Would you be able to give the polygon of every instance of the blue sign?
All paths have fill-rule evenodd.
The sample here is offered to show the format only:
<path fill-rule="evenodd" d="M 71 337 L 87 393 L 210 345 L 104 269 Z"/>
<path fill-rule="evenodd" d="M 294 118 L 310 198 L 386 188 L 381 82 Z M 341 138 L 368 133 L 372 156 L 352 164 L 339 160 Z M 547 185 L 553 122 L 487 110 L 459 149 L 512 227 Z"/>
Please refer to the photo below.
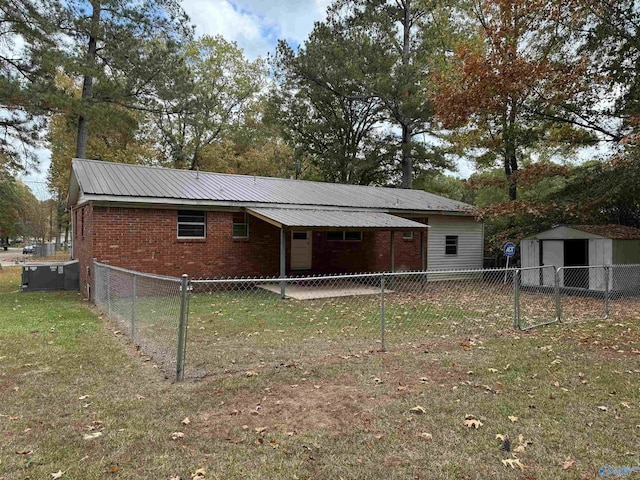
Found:
<path fill-rule="evenodd" d="M 514 243 L 512 242 L 507 242 L 504 246 L 504 255 L 508 257 L 512 257 L 515 255 L 516 247 Z"/>

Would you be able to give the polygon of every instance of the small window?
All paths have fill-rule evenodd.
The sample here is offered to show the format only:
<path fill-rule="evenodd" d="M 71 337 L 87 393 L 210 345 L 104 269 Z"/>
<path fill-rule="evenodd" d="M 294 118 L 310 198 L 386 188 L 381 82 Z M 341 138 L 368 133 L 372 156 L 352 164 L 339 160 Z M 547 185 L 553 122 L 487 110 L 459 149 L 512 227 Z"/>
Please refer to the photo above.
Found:
<path fill-rule="evenodd" d="M 293 233 L 292 231 L 292 238 L 295 240 L 307 240 L 307 234 L 306 230 L 305 232 L 294 231 Z"/>
<path fill-rule="evenodd" d="M 344 234 L 344 240 L 347 241 L 362 241 L 362 232 L 360 231 L 345 231 Z"/>
<path fill-rule="evenodd" d="M 233 238 L 249 238 L 249 227 L 247 218 L 247 214 L 244 212 L 238 212 L 233 214 Z"/>
<path fill-rule="evenodd" d="M 327 234 L 327 240 L 332 241 L 362 241 L 362 231 L 328 231 Z"/>
<path fill-rule="evenodd" d="M 202 211 L 180 210 L 177 212 L 178 218 L 178 238 L 205 238 L 206 234 L 206 212 Z"/>
<path fill-rule="evenodd" d="M 403 232 L 403 239 L 406 240 L 413 240 L 414 238 L 414 232 L 412 231 L 408 231 Z"/>
<path fill-rule="evenodd" d="M 448 255 L 457 255 L 458 251 L 458 236 L 446 236 L 445 243 L 445 254 Z"/>

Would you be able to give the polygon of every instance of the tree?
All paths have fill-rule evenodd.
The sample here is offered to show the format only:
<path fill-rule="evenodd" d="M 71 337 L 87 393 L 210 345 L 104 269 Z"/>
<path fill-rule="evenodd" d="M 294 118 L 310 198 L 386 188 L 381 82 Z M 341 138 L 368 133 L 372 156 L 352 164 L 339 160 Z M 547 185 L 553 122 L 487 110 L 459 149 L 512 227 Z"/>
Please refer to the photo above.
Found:
<path fill-rule="evenodd" d="M 281 137 L 278 125 L 270 115 L 267 97 L 262 97 L 248 106 L 244 111 L 242 124 L 228 130 L 222 134 L 220 140 L 203 148 L 200 160 L 200 165 L 203 170 L 223 173 L 249 175 L 257 175 L 275 177 L 293 177 L 298 178 L 299 174 L 296 170 L 293 151 Z"/>
<path fill-rule="evenodd" d="M 265 70 L 262 60 L 248 61 L 235 43 L 226 41 L 222 36 L 205 36 L 184 45 L 178 53 L 172 69 L 157 75 L 154 84 L 156 97 L 154 109 L 159 113 L 155 116 L 155 126 L 159 132 L 163 155 L 163 162 L 178 168 L 196 169 L 201 165 L 202 150 L 218 141 L 223 133 L 242 122 L 245 108 L 254 100 L 265 82 Z"/>
<path fill-rule="evenodd" d="M 414 174 L 422 168 L 452 167 L 442 156 L 429 156 L 427 147 L 417 139 L 422 135 L 434 132 L 433 123 L 433 108 L 430 100 L 433 88 L 430 75 L 446 57 L 450 42 L 453 37 L 450 18 L 458 16 L 454 1 L 382 0 L 337 0 L 328 10 L 328 20 L 334 31 L 349 30 L 353 36 L 363 40 L 361 47 L 351 54 L 359 61 L 358 72 L 353 78 L 362 88 L 367 96 L 378 99 L 384 105 L 388 121 L 400 130 L 399 147 L 402 188 L 411 188 Z"/>
<path fill-rule="evenodd" d="M 168 68 L 167 62 L 172 60 L 171 54 L 181 42 L 190 37 L 191 30 L 187 23 L 187 18 L 176 0 L 152 0 L 141 2 L 130 0 L 71 0 L 63 4 L 67 22 L 63 29 L 69 39 L 74 42 L 71 56 L 61 50 L 60 57 L 68 76 L 82 79 L 82 92 L 80 98 L 73 103 L 78 132 L 75 157 L 85 158 L 90 130 L 90 123 L 98 121 L 94 118 L 96 107 L 104 103 L 114 104 L 132 109 L 145 109 L 145 101 L 153 93 L 150 87 L 155 78 Z"/>
<path fill-rule="evenodd" d="M 0 108 L 4 111 L 0 117 L 0 168 L 8 168 L 14 171 L 28 169 L 36 160 L 33 154 L 33 148 L 41 145 L 42 139 L 40 133 L 43 129 L 43 117 L 51 100 L 51 90 L 55 65 L 47 61 L 47 52 L 55 47 L 53 35 L 56 25 L 55 13 L 57 5 L 53 0 L 0 0 L 0 80 Z"/>
<path fill-rule="evenodd" d="M 271 90 L 271 105 L 275 111 L 272 115 L 278 119 L 285 139 L 295 150 L 297 158 L 312 164 L 322 181 L 357 184 L 385 183 L 390 175 L 389 168 L 395 149 L 389 147 L 381 125 L 384 120 L 384 106 L 380 100 L 366 94 L 361 86 L 353 81 L 353 74 L 347 73 L 357 68 L 353 49 L 361 46 L 366 39 L 354 39 L 349 31 L 335 30 L 324 24 L 317 24 L 307 41 L 296 53 L 284 42 L 280 41 L 275 62 L 278 83 Z"/>
<path fill-rule="evenodd" d="M 575 54 L 575 37 L 568 21 L 572 12 L 563 2 L 550 0 L 474 0 L 474 13 L 480 33 L 476 41 L 461 42 L 447 71 L 437 77 L 439 88 L 434 100 L 439 118 L 446 126 L 459 129 L 450 137 L 462 151 L 475 155 L 479 168 L 490 168 L 500 162 L 508 185 L 508 198 L 513 201 L 517 198 L 517 172 L 523 160 L 534 158 L 546 149 L 570 154 L 576 146 L 595 143 L 597 139 L 583 128 L 588 126 L 569 113 L 571 105 L 589 92 L 589 78 L 585 78 L 585 59 Z"/>

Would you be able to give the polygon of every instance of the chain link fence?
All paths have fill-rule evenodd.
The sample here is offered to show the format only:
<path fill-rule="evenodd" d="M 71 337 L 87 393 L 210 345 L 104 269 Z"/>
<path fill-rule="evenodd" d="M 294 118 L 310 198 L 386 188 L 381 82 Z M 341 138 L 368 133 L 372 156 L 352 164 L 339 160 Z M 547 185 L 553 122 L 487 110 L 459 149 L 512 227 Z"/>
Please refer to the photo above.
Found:
<path fill-rule="evenodd" d="M 95 305 L 117 324 L 119 332 L 129 337 L 142 352 L 152 358 L 163 367 L 169 376 L 182 380 L 185 354 L 184 350 L 189 299 L 186 275 L 181 279 L 140 273 L 94 262 L 93 272 L 94 276 L 93 299 Z"/>
<path fill-rule="evenodd" d="M 610 318 L 629 318 L 640 313 L 640 265 L 623 265 L 592 267 L 537 267 L 533 268 L 406 272 L 285 278 L 182 279 L 144 274 L 96 263 L 94 269 L 94 301 L 144 353 L 152 357 L 180 380 L 185 372 L 185 357 L 189 377 L 236 373 L 251 375 L 262 367 L 283 368 L 314 364 L 363 355 L 371 351 L 414 348 L 443 339 L 471 345 L 485 337 L 508 334 L 515 328 L 523 330 L 557 322 Z"/>

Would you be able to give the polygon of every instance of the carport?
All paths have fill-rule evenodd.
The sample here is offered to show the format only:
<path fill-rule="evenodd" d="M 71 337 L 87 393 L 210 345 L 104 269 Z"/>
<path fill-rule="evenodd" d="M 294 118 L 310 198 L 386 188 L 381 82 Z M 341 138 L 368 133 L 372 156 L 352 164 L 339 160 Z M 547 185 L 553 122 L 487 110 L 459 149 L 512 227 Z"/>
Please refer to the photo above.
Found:
<path fill-rule="evenodd" d="M 394 262 L 396 249 L 394 232 L 399 231 L 420 233 L 420 253 L 422 270 L 426 269 L 426 250 L 425 233 L 429 227 L 425 224 L 406 218 L 382 212 L 362 210 L 295 208 L 247 208 L 247 213 L 280 229 L 280 278 L 286 277 L 287 238 L 290 232 L 291 241 L 291 258 L 296 262 L 312 261 L 312 248 L 310 232 L 325 231 L 344 231 L 345 238 L 351 234 L 356 236 L 357 232 L 368 231 L 389 231 L 389 250 L 390 262 L 387 267 L 389 271 L 396 271 Z"/>

